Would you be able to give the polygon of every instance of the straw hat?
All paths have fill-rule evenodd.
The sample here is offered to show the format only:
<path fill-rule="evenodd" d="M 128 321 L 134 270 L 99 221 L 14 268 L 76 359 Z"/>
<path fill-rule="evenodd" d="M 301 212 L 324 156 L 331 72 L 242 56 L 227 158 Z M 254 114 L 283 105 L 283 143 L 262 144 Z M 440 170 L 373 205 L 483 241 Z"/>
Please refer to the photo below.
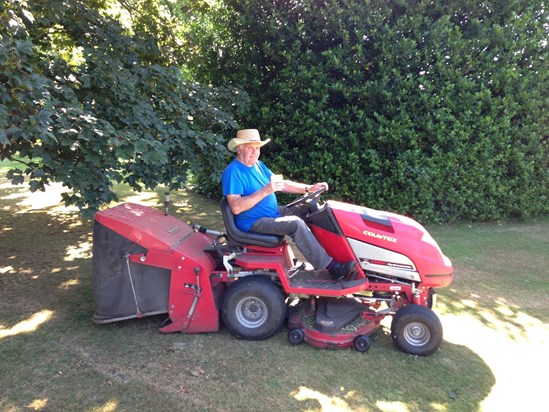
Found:
<path fill-rule="evenodd" d="M 233 152 L 236 152 L 236 147 L 242 144 L 253 143 L 259 143 L 260 147 L 270 142 L 270 138 L 263 141 L 260 138 L 259 133 L 257 129 L 245 129 L 237 132 L 236 138 L 231 139 L 228 143 L 228 149 Z"/>

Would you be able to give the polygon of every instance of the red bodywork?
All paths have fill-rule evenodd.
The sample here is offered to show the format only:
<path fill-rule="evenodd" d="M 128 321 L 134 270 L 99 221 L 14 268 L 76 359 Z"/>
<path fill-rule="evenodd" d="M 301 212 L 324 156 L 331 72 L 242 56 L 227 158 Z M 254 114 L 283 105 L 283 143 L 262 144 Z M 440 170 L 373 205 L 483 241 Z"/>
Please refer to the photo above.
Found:
<path fill-rule="evenodd" d="M 300 283 L 293 281 L 289 273 L 294 265 L 292 250 L 286 241 L 276 248 L 249 246 L 236 255 L 233 266 L 240 271 L 262 271 L 276 274 L 285 294 L 314 297 L 346 297 L 356 294 L 372 293 L 389 294 L 395 297 L 394 308 L 411 303 L 427 306 L 431 288 L 446 286 L 452 282 L 452 265 L 423 227 L 411 219 L 398 215 L 328 200 L 327 205 L 339 225 L 339 233 L 311 223 L 311 229 L 329 254 L 339 261 L 357 260 L 358 275 L 354 281 L 328 287 L 321 283 Z M 125 203 L 96 214 L 96 224 L 123 237 L 140 248 L 139 252 L 127 251 L 128 268 L 143 265 L 168 270 L 170 274 L 168 299 L 164 306 L 169 316 L 169 323 L 159 329 L 165 333 L 174 332 L 193 333 L 219 331 L 219 313 L 222 297 L 228 285 L 238 277 L 223 268 L 207 249 L 213 242 L 212 236 L 198 232 L 182 221 L 151 208 L 135 204 Z M 372 278 L 350 244 L 351 239 L 388 251 L 404 255 L 412 261 L 421 279 L 417 281 L 402 282 L 397 279 L 384 278 L 380 280 Z M 313 330 L 307 330 L 305 340 L 314 346 L 327 347 L 346 347 L 351 345 L 356 334 L 342 334 L 330 336 Z M 357 332 L 368 335 L 376 328 L 383 317 L 366 304 L 362 317 L 370 322 Z M 124 318 L 144 316 L 136 302 L 136 313 Z M 293 317 L 289 325 L 300 325 L 300 320 Z M 376 214 L 382 213 L 381 219 L 372 218 Z M 122 319 L 113 314 L 112 321 Z M 379 264 L 378 260 L 373 259 L 374 264 Z"/>
<path fill-rule="evenodd" d="M 367 208 L 334 201 L 327 201 L 329 206 L 333 212 L 344 234 L 344 238 L 316 227 L 312 226 L 313 231 L 330 256 L 342 261 L 355 258 L 354 254 L 345 238 L 355 239 L 373 245 L 405 255 L 413 261 L 421 277 L 421 284 L 425 287 L 444 287 L 449 285 L 452 281 L 453 270 L 450 262 L 442 253 L 439 247 L 422 225 L 410 218 L 389 212 L 380 212 Z M 372 214 L 380 214 L 390 222 L 390 226 L 366 220 L 362 216 L 365 212 Z"/>
<path fill-rule="evenodd" d="M 174 217 L 165 215 L 154 209 L 128 202 L 98 213 L 96 217 L 97 222 L 146 249 L 146 253 L 132 254 L 128 257 L 132 263 L 164 268 L 171 270 L 168 305 L 167 310 L 171 323 L 161 328 L 161 332 L 180 332 L 191 333 L 219 331 L 219 318 L 216 306 L 214 285 L 209 278 L 215 268 L 214 261 L 204 250 L 212 241 L 207 235 L 196 232 L 189 226 Z"/>

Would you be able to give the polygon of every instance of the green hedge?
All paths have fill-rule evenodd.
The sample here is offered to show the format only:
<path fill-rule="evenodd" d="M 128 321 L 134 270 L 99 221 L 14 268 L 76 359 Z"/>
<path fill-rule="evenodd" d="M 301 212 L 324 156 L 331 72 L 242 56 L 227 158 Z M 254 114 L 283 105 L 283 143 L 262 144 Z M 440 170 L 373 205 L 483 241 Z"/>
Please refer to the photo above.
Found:
<path fill-rule="evenodd" d="M 271 168 L 291 178 L 308 182 L 326 180 L 331 184 L 333 197 L 375 208 L 392 210 L 429 221 L 490 220 L 537 215 L 549 212 L 548 137 L 548 114 L 549 78 L 547 44 L 549 11 L 542 0 L 477 2 L 449 0 L 442 5 L 429 1 L 290 1 L 230 0 L 209 19 L 216 32 L 225 34 L 222 39 L 214 34 L 202 36 L 202 64 L 193 68 L 197 78 L 219 84 L 234 84 L 244 88 L 252 100 L 248 110 L 238 119 L 243 126 L 257 128 L 274 142 L 265 148 L 263 156 Z"/>

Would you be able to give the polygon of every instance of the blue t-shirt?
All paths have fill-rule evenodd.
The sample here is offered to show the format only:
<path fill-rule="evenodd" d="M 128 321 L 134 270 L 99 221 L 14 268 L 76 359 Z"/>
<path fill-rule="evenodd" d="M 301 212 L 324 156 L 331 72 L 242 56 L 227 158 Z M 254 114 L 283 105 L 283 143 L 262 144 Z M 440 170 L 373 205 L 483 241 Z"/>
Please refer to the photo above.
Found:
<path fill-rule="evenodd" d="M 222 183 L 223 195 L 226 196 L 231 194 L 245 196 L 250 195 L 270 183 L 272 172 L 266 167 L 262 161 L 258 161 L 255 165 L 249 167 L 235 158 L 224 170 L 222 176 Z M 279 217 L 277 199 L 274 192 L 264 198 L 253 207 L 234 216 L 236 226 L 243 231 L 249 231 L 254 222 L 260 218 L 265 217 Z"/>

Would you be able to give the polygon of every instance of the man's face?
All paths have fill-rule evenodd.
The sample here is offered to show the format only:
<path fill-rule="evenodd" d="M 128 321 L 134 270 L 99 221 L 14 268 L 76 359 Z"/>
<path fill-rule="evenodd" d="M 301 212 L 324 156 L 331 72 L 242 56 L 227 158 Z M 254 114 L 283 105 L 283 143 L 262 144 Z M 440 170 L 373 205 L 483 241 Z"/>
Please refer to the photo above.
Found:
<path fill-rule="evenodd" d="M 237 151 L 237 158 L 243 163 L 248 166 L 252 166 L 258 161 L 260 154 L 260 144 L 256 143 L 249 143 L 238 146 Z"/>

